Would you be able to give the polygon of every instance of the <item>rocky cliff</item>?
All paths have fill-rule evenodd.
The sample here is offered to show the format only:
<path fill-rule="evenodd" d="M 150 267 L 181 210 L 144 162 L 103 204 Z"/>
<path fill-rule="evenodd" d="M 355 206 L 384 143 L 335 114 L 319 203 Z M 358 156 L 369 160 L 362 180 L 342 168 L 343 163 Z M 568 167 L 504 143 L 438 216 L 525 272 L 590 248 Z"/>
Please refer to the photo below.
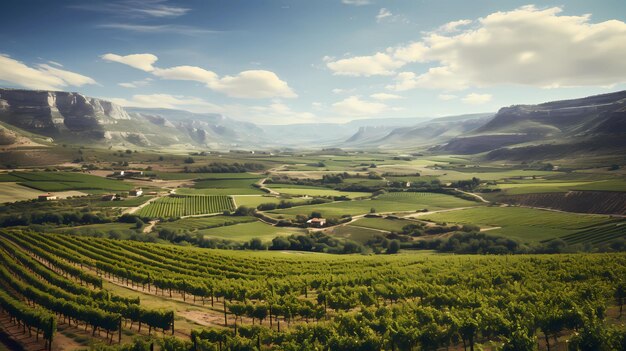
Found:
<path fill-rule="evenodd" d="M 87 97 L 78 93 L 68 92 L 38 91 L 10 89 L 0 89 L 0 120 L 30 132 L 53 137 L 60 137 L 73 134 L 98 138 L 104 138 L 107 126 L 115 124 L 122 120 L 130 120 L 129 116 L 124 109 L 108 101 Z"/>

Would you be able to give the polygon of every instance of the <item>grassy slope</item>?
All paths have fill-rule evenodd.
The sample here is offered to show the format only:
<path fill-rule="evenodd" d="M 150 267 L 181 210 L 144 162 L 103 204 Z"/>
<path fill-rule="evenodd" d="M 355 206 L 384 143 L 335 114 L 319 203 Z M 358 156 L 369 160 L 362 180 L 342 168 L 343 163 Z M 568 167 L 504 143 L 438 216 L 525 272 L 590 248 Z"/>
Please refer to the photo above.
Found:
<path fill-rule="evenodd" d="M 489 227 L 502 227 L 488 233 L 529 241 L 540 241 L 573 233 L 590 226 L 597 225 L 611 221 L 610 217 L 605 215 L 588 215 L 558 212 L 516 207 L 480 207 L 468 209 L 424 215 L 420 218 L 438 222 L 447 222 L 467 224 L 474 224 Z"/>
<path fill-rule="evenodd" d="M 247 241 L 253 238 L 259 238 L 265 241 L 269 241 L 277 236 L 284 236 L 296 233 L 305 233 L 303 229 L 298 228 L 280 227 L 275 227 L 258 221 L 256 222 L 246 223 L 225 227 L 221 227 L 197 231 L 199 233 L 204 234 L 205 237 L 220 238 L 238 241 Z"/>

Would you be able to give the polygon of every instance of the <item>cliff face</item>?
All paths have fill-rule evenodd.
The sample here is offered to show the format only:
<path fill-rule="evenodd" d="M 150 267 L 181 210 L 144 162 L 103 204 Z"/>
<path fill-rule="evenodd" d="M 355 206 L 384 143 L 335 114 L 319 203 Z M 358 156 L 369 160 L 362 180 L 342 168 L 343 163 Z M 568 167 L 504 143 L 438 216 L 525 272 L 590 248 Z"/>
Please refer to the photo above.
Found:
<path fill-rule="evenodd" d="M 62 135 L 64 133 L 80 133 L 91 137 L 104 138 L 105 125 L 115 124 L 119 121 L 130 119 L 129 115 L 119 106 L 107 101 L 86 97 L 78 93 L 64 92 L 34 91 L 10 89 L 0 89 L 0 120 L 11 124 L 22 129 L 32 132 L 53 137 Z"/>

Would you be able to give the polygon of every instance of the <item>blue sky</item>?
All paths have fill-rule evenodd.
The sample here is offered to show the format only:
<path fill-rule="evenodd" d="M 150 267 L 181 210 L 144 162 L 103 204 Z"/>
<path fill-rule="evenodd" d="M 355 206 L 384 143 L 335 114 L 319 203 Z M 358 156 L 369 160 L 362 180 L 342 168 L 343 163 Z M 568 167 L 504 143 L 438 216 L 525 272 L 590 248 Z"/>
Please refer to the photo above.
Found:
<path fill-rule="evenodd" d="M 511 104 L 543 102 L 626 89 L 626 1 L 518 1 L 468 0 L 448 1 L 423 0 L 403 1 L 352 0 L 298 1 L 203 1 L 129 0 L 105 1 L 10 1 L 3 3 L 0 15 L 0 86 L 24 88 L 78 91 L 86 95 L 110 99 L 125 106 L 178 108 L 198 112 L 214 112 L 261 124 L 346 121 L 360 118 L 429 117 L 491 111 Z"/>

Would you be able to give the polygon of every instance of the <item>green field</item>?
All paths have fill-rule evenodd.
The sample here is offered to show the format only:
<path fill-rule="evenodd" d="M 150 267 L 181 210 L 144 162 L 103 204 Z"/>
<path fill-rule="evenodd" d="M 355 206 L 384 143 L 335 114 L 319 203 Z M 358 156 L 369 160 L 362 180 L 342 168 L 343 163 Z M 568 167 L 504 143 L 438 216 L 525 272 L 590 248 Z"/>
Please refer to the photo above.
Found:
<path fill-rule="evenodd" d="M 158 228 L 161 228 L 173 230 L 181 230 L 192 231 L 217 227 L 256 221 L 255 217 L 247 216 L 228 216 L 216 215 L 218 216 L 197 217 L 181 219 L 174 221 L 166 221 L 158 223 Z"/>
<path fill-rule="evenodd" d="M 59 172 L 11 172 L 10 175 L 3 174 L 4 181 L 13 181 L 25 186 L 45 192 L 57 192 L 62 191 L 77 190 L 94 193 L 127 191 L 133 188 L 132 184 L 81 173 Z"/>
<path fill-rule="evenodd" d="M 299 196 L 322 197 L 334 197 L 345 196 L 352 199 L 357 198 L 369 197 L 372 193 L 360 192 L 351 192 L 339 191 L 331 189 L 318 188 L 312 187 L 274 187 L 269 184 L 269 188 L 283 194 Z"/>
<path fill-rule="evenodd" d="M 155 197 L 153 196 L 148 196 L 144 196 L 134 197 L 128 197 L 123 199 L 119 201 L 98 201 L 93 203 L 93 206 L 100 207 L 136 207 Z"/>
<path fill-rule="evenodd" d="M 260 178 L 256 177 L 257 178 L 233 178 L 211 179 L 203 179 L 197 180 L 194 184 L 194 189 L 185 188 L 181 188 L 176 191 L 182 194 L 193 194 L 216 195 L 247 195 L 264 194 L 264 192 L 252 185 L 258 182 Z"/>
<path fill-rule="evenodd" d="M 208 238 L 218 238 L 239 241 L 247 241 L 253 238 L 259 238 L 265 241 L 269 241 L 278 236 L 285 236 L 298 233 L 303 233 L 306 231 L 300 228 L 284 227 L 276 227 L 257 221 L 253 222 L 233 225 L 232 226 L 211 228 L 212 229 L 199 230 L 198 232 Z"/>
<path fill-rule="evenodd" d="M 304 201 L 296 198 L 283 198 L 275 196 L 263 195 L 236 195 L 232 196 L 237 206 L 245 206 L 255 208 L 261 204 L 269 203 L 273 203 L 277 204 L 284 200 L 296 203 L 300 203 Z"/>
<path fill-rule="evenodd" d="M 596 246 L 600 244 L 603 244 L 619 238 L 626 238 L 626 221 L 621 221 L 597 226 L 591 228 L 582 230 L 578 232 L 561 237 L 562 240 L 571 245 L 580 244 L 588 244 Z"/>
<path fill-rule="evenodd" d="M 489 233 L 519 239 L 525 241 L 539 241 L 563 236 L 577 232 L 589 227 L 599 225 L 613 221 L 608 215 L 588 215 L 550 211 L 517 207 L 478 207 L 469 209 L 429 214 L 422 215 L 420 219 L 441 222 L 465 224 L 474 224 L 484 227 L 501 227 L 500 229 L 490 230 Z"/>
<path fill-rule="evenodd" d="M 335 236 L 347 239 L 363 244 L 375 237 L 384 234 L 379 231 L 370 228 L 358 227 L 350 225 L 340 226 L 332 229 L 332 235 Z"/>
<path fill-rule="evenodd" d="M 372 208 L 378 213 L 390 212 L 414 211 L 424 209 L 434 210 L 460 207 L 477 206 L 481 204 L 471 201 L 465 200 L 449 195 L 433 193 L 404 192 L 402 193 L 390 193 L 381 195 L 377 199 L 335 202 L 317 205 L 309 205 L 281 210 L 268 211 L 275 217 L 280 216 L 293 218 L 298 214 L 309 214 L 314 211 L 320 211 L 324 217 L 340 217 L 343 215 L 356 215 L 369 213 Z"/>
<path fill-rule="evenodd" d="M 248 173 L 191 173 L 169 172 L 151 172 L 156 174 L 159 179 L 168 180 L 177 180 L 200 179 L 225 179 L 223 178 L 232 179 L 260 179 L 259 175 Z"/>
<path fill-rule="evenodd" d="M 362 227 L 381 230 L 397 232 L 401 232 L 404 226 L 414 223 L 414 221 L 403 219 L 376 218 L 361 218 L 350 224 L 350 226 Z"/>
<path fill-rule="evenodd" d="M 140 210 L 137 214 L 141 216 L 156 218 L 177 217 L 193 215 L 219 213 L 228 210 L 234 210 L 234 205 L 231 198 L 227 196 L 190 196 L 174 195 L 172 196 L 162 197 L 152 202 Z"/>

